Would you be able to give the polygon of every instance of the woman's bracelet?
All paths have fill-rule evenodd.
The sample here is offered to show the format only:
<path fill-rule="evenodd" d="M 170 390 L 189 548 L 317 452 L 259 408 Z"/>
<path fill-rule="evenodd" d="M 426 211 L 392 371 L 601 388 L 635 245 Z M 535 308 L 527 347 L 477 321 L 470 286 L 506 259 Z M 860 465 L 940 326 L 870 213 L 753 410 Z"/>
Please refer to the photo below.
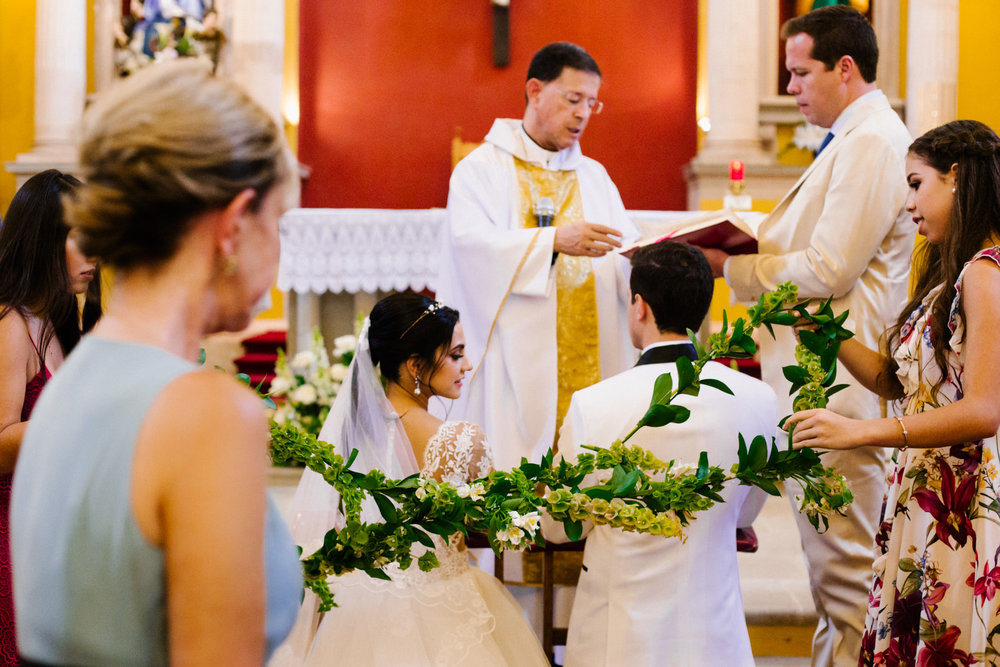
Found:
<path fill-rule="evenodd" d="M 902 417 L 898 416 L 894 416 L 902 432 L 903 444 L 899 449 L 904 450 L 908 448 L 908 432 L 903 422 Z"/>

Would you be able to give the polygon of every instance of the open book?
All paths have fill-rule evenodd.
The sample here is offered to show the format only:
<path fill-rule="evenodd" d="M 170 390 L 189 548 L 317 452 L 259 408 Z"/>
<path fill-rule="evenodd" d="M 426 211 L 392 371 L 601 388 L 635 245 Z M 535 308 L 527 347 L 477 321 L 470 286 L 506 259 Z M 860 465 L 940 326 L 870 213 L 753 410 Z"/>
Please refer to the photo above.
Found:
<path fill-rule="evenodd" d="M 730 254 L 756 253 L 758 248 L 756 239 L 757 225 L 764 216 L 754 213 L 747 217 L 752 219 L 752 223 L 729 209 L 697 213 L 693 212 L 691 216 L 657 223 L 657 234 L 622 248 L 618 252 L 628 258 L 638 248 L 668 240 L 683 242 L 702 247 L 718 248 Z"/>

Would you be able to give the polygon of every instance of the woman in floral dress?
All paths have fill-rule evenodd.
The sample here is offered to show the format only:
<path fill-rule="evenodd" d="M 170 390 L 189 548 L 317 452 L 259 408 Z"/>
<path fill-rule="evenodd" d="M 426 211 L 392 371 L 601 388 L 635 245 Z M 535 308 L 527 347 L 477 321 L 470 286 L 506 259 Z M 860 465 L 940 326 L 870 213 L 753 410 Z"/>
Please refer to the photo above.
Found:
<path fill-rule="evenodd" d="M 906 162 L 910 192 L 906 206 L 928 243 L 922 247 L 914 295 L 886 337 L 889 356 L 872 351 L 852 339 L 842 345 L 839 358 L 854 376 L 882 397 L 900 400 L 901 415 L 857 422 L 824 410 L 805 410 L 789 420 L 795 446 L 846 449 L 865 446 L 898 448 L 875 547 L 874 576 L 859 665 L 952 665 L 1000 663 L 1000 515 L 997 472 L 997 433 L 1000 423 L 1000 259 L 1000 137 L 977 121 L 956 121 L 927 132 L 912 144 Z"/>

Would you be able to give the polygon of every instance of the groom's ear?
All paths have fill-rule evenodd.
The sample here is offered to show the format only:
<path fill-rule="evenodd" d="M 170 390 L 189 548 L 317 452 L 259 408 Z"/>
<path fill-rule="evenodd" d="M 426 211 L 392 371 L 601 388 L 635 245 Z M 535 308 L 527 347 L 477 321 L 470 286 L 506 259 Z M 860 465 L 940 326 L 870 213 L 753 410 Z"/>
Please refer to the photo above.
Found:
<path fill-rule="evenodd" d="M 640 294 L 632 293 L 632 308 L 634 308 L 634 315 L 638 323 L 643 323 L 648 319 L 650 312 L 648 305 Z"/>

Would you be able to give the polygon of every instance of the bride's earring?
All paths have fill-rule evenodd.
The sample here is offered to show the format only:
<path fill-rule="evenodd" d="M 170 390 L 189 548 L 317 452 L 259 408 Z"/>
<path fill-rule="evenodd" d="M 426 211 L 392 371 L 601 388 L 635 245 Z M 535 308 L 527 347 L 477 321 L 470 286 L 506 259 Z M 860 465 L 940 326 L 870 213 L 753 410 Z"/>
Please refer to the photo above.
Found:
<path fill-rule="evenodd" d="M 415 387 L 414 391 L 414 395 L 419 395 L 421 394 L 419 377 L 415 375 L 414 377 Z"/>

